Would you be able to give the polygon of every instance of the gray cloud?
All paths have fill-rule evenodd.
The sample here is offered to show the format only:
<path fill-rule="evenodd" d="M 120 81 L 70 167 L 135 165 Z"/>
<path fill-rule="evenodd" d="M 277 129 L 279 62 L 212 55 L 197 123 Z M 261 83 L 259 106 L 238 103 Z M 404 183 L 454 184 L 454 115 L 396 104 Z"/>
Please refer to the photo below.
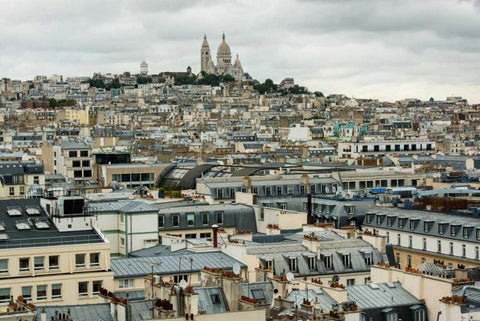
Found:
<path fill-rule="evenodd" d="M 239 54 L 246 71 L 259 80 L 272 77 L 276 82 L 289 75 L 312 90 L 391 100 L 412 97 L 441 99 L 450 94 L 462 95 L 473 102 L 480 102 L 480 1 L 458 0 L 387 1 L 355 0 L 275 0 L 250 1 L 246 0 L 226 1 L 151 0 L 137 1 L 74 1 L 57 0 L 42 2 L 32 0 L 2 1 L 0 37 L 0 77 L 29 79 L 38 74 L 90 75 L 94 72 L 122 72 L 126 70 L 137 72 L 140 60 L 147 59 L 152 72 L 182 70 L 189 65 L 197 72 L 199 68 L 199 52 L 203 34 L 207 34 L 214 56 L 224 30 L 233 53 Z"/>

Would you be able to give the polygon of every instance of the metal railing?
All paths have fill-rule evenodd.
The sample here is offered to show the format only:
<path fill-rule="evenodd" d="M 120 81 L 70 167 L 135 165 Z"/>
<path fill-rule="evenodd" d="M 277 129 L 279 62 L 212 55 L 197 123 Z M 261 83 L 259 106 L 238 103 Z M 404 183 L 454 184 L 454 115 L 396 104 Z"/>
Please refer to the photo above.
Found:
<path fill-rule="evenodd" d="M 84 235 L 80 236 L 67 236 L 47 237 L 43 237 L 31 239 L 24 238 L 22 239 L 11 239 L 4 241 L 0 241 L 0 249 L 24 248 L 29 247 L 40 247 L 51 246 L 74 245 L 86 244 L 99 243 L 103 243 L 104 241 L 101 236 L 97 235 Z"/>

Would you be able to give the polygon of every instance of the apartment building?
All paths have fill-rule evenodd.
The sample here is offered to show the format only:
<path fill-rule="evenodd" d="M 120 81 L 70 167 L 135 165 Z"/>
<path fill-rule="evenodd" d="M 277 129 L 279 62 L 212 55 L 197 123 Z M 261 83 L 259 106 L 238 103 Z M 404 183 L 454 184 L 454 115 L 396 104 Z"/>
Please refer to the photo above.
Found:
<path fill-rule="evenodd" d="M 110 245 L 104 237 L 92 224 L 92 218 L 79 213 L 80 203 L 72 199 L 40 199 L 7 200 L 0 201 L 0 305 L 8 303 L 12 295 L 15 299 L 20 296 L 32 303 L 45 305 L 93 303 L 101 301 L 98 295 L 102 287 L 113 285 L 113 274 L 110 270 Z"/>
<path fill-rule="evenodd" d="M 436 152 L 435 141 L 424 138 L 413 138 L 397 139 L 383 139 L 379 138 L 371 139 L 364 139 L 358 142 L 339 142 L 337 151 L 340 158 L 356 158 L 360 156 L 376 156 L 374 157 L 384 156 L 395 153 L 404 155 L 421 154 L 430 154 Z"/>
<path fill-rule="evenodd" d="M 393 208 L 387 210 L 377 209 L 367 213 L 362 228 L 380 237 L 386 238 L 386 242 L 392 245 L 396 264 L 401 267 L 416 267 L 425 262 L 431 262 L 446 268 L 455 268 L 459 266 L 478 266 L 480 262 L 480 218 L 445 214 L 432 212 L 410 211 Z"/>
<path fill-rule="evenodd" d="M 47 145 L 42 147 L 42 161 L 46 172 L 53 174 L 60 174 L 65 176 L 68 182 L 73 182 L 77 185 L 85 185 L 86 182 L 93 180 L 93 158 L 91 145 L 81 142 L 63 142 L 58 145 Z"/>
<path fill-rule="evenodd" d="M 41 187 L 45 187 L 45 178 L 43 166 L 32 161 L 13 161 L 9 162 L 0 162 L 0 199 L 8 199 L 25 198 L 29 190 L 33 185 L 37 185 Z"/>

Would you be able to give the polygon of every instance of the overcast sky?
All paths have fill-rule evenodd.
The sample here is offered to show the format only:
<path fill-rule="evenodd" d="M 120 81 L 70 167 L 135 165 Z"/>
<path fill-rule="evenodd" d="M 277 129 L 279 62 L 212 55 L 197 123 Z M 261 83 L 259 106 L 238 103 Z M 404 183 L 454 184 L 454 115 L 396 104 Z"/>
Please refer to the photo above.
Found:
<path fill-rule="evenodd" d="M 189 65 L 198 73 L 200 66 L 199 50 L 206 32 L 214 58 L 224 30 L 233 55 L 239 54 L 244 70 L 260 81 L 270 77 L 277 83 L 285 77 L 291 77 L 311 90 L 320 90 L 327 94 L 341 93 L 358 98 L 376 98 L 392 101 L 408 97 L 444 99 L 448 95 L 461 95 L 473 103 L 480 103 L 480 1 L 476 0 L 291 0 L 208 0 L 147 0 L 143 1 L 101 0 L 88 1 L 52 0 L 44 1 L 30 0 L 0 0 L 0 76 L 26 80 L 38 75 L 91 76 L 94 72 L 117 73 L 125 71 L 139 72 L 139 63 L 144 59 L 149 63 L 149 71 L 154 74 L 163 71 L 183 71 Z"/>

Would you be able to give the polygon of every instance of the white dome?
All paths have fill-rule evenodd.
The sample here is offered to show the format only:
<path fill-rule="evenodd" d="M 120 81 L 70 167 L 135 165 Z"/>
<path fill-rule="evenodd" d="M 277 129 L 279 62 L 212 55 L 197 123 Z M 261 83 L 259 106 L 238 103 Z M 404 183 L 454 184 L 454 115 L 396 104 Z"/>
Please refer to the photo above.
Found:
<path fill-rule="evenodd" d="M 225 34 L 223 34 L 222 37 L 222 41 L 219 46 L 217 50 L 217 57 L 231 57 L 231 51 L 229 46 L 225 41 Z"/>

